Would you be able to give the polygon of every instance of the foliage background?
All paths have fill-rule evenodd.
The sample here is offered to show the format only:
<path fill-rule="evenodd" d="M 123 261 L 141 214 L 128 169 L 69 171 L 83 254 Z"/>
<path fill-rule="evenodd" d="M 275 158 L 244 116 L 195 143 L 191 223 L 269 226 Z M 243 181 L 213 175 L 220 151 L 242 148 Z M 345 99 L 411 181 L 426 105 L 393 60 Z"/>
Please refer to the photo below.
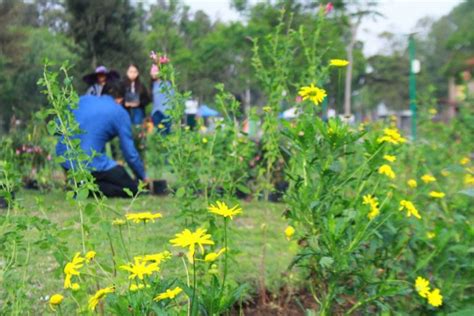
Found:
<path fill-rule="evenodd" d="M 177 70 L 179 80 L 178 84 L 184 91 L 192 91 L 195 98 L 202 102 L 212 102 L 216 83 L 222 83 L 242 102 L 247 114 L 250 107 L 265 104 L 262 89 L 251 68 L 252 40 L 268 36 L 277 24 L 281 6 L 286 8 L 296 30 L 302 25 L 310 32 L 315 22 L 317 9 L 328 1 L 313 1 L 283 0 L 264 2 L 251 5 L 246 1 L 232 1 L 232 7 L 240 13 L 242 19 L 232 22 L 213 21 L 204 11 L 193 12 L 181 0 L 161 0 L 147 8 L 127 0 L 84 1 L 76 0 L 1 0 L 0 8 L 0 130 L 8 130 L 11 117 L 26 119 L 45 103 L 36 86 L 45 58 L 61 62 L 68 59 L 74 65 L 73 74 L 77 79 L 92 71 L 96 65 L 104 64 L 123 73 L 130 62 L 140 64 L 144 79 L 148 83 L 148 70 L 147 57 L 150 50 L 157 50 L 170 55 Z M 418 56 L 424 66 L 418 78 L 420 91 L 434 84 L 436 97 L 442 100 L 447 95 L 447 75 L 454 75 L 463 69 L 465 60 L 473 52 L 474 1 L 469 0 L 460 4 L 447 15 L 436 21 L 428 18 L 420 20 L 417 38 Z M 405 39 L 393 34 L 380 34 L 387 41 L 387 52 L 366 59 L 362 52 L 364 43 L 356 42 L 353 85 L 355 108 L 356 112 L 367 112 L 382 101 L 396 109 L 407 108 L 407 70 L 408 58 Z M 348 22 L 360 1 L 347 2 L 339 0 L 333 2 L 338 14 L 328 15 L 330 27 L 321 39 L 323 47 L 332 47 L 324 56 L 346 57 L 345 47 L 349 26 Z M 332 97 L 328 105 L 341 111 L 342 92 L 335 93 L 339 78 L 335 74 L 326 87 Z M 304 64 L 295 59 L 294 73 L 304 71 Z M 85 90 L 81 80 L 75 80 L 79 93 Z M 292 105 L 283 103 L 282 109 Z"/>

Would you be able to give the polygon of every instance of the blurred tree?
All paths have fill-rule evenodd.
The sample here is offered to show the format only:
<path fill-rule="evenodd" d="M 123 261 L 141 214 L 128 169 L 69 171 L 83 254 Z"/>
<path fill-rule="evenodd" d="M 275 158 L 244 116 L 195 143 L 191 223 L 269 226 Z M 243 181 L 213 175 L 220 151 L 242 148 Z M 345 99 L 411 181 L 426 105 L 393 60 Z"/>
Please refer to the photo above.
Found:
<path fill-rule="evenodd" d="M 453 53 L 446 66 L 447 73 L 452 74 L 458 73 L 466 68 L 466 62 L 468 58 L 472 58 L 474 55 L 474 0 L 468 0 L 463 2 L 453 9 L 448 16 L 449 22 L 453 24 L 452 28 L 453 32 L 449 37 L 447 41 L 447 49 Z"/>
<path fill-rule="evenodd" d="M 466 61 L 474 56 L 474 37 L 473 33 L 474 25 L 474 1 L 470 0 L 461 3 L 457 6 L 448 14 L 436 20 L 432 18 L 423 18 L 418 21 L 416 29 L 417 33 L 416 36 L 417 56 L 421 61 L 422 68 L 419 77 L 422 81 L 419 85 L 420 89 L 427 89 L 430 85 L 436 87 L 435 94 L 442 102 L 447 98 L 448 92 L 448 77 L 452 76 L 458 79 L 461 71 L 467 69 Z"/>
<path fill-rule="evenodd" d="M 352 83 L 353 85 L 354 60 L 354 51 L 356 44 L 360 26 L 363 20 L 367 18 L 375 18 L 382 15 L 376 11 L 377 1 L 361 0 L 363 1 L 355 0 L 345 1 L 341 0 L 337 0 L 334 4 L 336 14 L 340 19 L 340 20 L 345 27 L 344 34 L 346 46 L 347 59 L 349 62 L 345 76 L 344 107 L 344 114 L 347 118 L 352 114 L 351 108 L 352 102 L 353 90 Z"/>
<path fill-rule="evenodd" d="M 399 110 L 408 108 L 408 67 L 409 63 L 407 55 L 403 52 L 395 52 L 391 55 L 376 55 L 369 58 L 368 62 L 370 70 L 366 77 L 367 90 L 368 94 L 366 100 L 370 108 L 374 108 L 378 103 L 383 103 L 389 108 L 393 110 Z"/>
<path fill-rule="evenodd" d="M 135 24 L 135 8 L 131 5 L 129 0 L 108 0 L 96 1 L 66 0 L 66 10 L 70 18 L 68 22 L 69 28 L 69 33 L 80 48 L 81 61 L 78 66 L 84 72 L 101 64 L 122 70 L 132 61 L 137 62 L 144 61 L 143 50 L 140 42 L 132 38 L 131 34 Z"/>
<path fill-rule="evenodd" d="M 231 0 L 230 5 L 230 7 L 235 9 L 235 10 L 239 12 L 243 12 L 248 9 L 248 0 Z"/>
<path fill-rule="evenodd" d="M 27 38 L 25 42 L 25 49 L 21 64 L 17 71 L 14 82 L 18 92 L 13 99 L 14 103 L 17 108 L 17 112 L 24 117 L 33 114 L 44 104 L 44 98 L 37 86 L 37 82 L 43 73 L 43 67 L 45 60 L 52 61 L 58 66 L 67 61 L 73 64 L 79 60 L 74 50 L 74 45 L 71 39 L 62 34 L 57 34 L 53 33 L 46 27 L 40 28 L 27 28 Z"/>
<path fill-rule="evenodd" d="M 26 15 L 26 20 L 29 21 L 29 24 L 34 27 L 45 27 L 51 31 L 57 33 L 64 33 L 67 29 L 67 20 L 65 7 L 64 0 L 35 0 L 29 7 L 29 11 Z"/>
<path fill-rule="evenodd" d="M 17 72 L 23 56 L 23 42 L 25 38 L 25 32 L 19 26 L 18 21 L 22 14 L 24 8 L 22 4 L 14 0 L 2 0 L 0 3 L 0 130 L 8 127 L 8 121 L 13 113 L 15 90 L 16 89 L 13 78 Z"/>

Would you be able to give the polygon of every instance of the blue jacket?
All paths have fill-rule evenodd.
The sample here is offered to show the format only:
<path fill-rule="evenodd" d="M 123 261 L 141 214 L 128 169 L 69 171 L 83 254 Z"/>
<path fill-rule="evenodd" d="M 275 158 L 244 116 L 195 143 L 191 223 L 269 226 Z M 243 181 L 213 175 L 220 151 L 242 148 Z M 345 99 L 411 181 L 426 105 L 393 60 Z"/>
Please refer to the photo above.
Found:
<path fill-rule="evenodd" d="M 110 158 L 105 153 L 105 144 L 116 136 L 118 136 L 120 141 L 120 146 L 126 161 L 139 180 L 146 177 L 143 163 L 135 147 L 132 135 L 132 129 L 130 117 L 124 108 L 116 103 L 113 98 L 107 95 L 101 97 L 90 95 L 80 97 L 78 107 L 72 111 L 76 119 L 82 132 L 80 135 L 74 136 L 81 141 L 80 145 L 83 151 L 91 157 L 96 152 L 91 162 L 86 167 L 92 171 L 107 171 L 118 165 L 117 162 Z M 58 141 L 56 148 L 56 155 L 61 156 L 67 151 L 67 147 L 63 142 L 63 136 Z M 64 168 L 70 169 L 72 164 L 68 161 L 62 164 Z"/>

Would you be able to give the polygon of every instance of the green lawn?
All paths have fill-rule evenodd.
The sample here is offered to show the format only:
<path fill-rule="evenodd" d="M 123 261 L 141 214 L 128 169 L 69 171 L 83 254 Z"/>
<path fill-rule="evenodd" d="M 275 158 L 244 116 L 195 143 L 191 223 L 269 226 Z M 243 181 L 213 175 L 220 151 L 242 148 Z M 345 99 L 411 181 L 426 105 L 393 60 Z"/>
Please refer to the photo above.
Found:
<path fill-rule="evenodd" d="M 264 274 L 266 287 L 272 292 L 289 280 L 283 280 L 282 275 L 286 270 L 296 250 L 296 243 L 286 241 L 283 231 L 287 225 L 282 217 L 285 205 L 260 202 L 241 202 L 243 214 L 235 218 L 230 225 L 231 229 L 229 237 L 231 250 L 235 254 L 229 266 L 230 278 L 240 283 L 248 283 L 255 293 L 258 285 L 262 280 Z M 186 227 L 186 219 L 176 217 L 178 211 L 172 198 L 166 197 L 145 196 L 137 199 L 129 211 L 144 211 L 161 212 L 164 217 L 151 224 L 131 224 L 123 227 L 123 235 L 131 256 L 168 250 L 175 254 L 179 254 L 179 249 L 171 247 L 168 240 Z M 66 241 L 71 255 L 76 251 L 81 251 L 81 237 L 79 212 L 65 200 L 64 192 L 58 191 L 47 193 L 41 193 L 37 191 L 23 191 L 18 194 L 18 201 L 24 209 L 15 212 L 46 218 L 58 225 L 60 239 Z M 46 303 L 40 298 L 62 290 L 63 275 L 50 251 L 45 251 L 33 245 L 27 267 L 27 283 L 32 284 L 31 297 L 46 308 Z M 97 250 L 97 260 L 107 268 L 112 268 L 111 246 L 105 228 L 96 220 L 90 221 L 91 216 L 86 216 L 88 248 Z M 126 256 L 120 241 L 118 228 L 113 226 L 110 234 L 118 265 L 125 263 Z M 106 203 L 120 214 L 125 214 L 130 201 L 123 199 L 109 199 Z M 175 259 L 174 266 L 164 265 L 162 274 L 170 273 L 183 276 L 182 266 L 176 266 L 180 261 Z M 108 210 L 98 216 L 108 223 L 119 216 Z M 29 240 L 33 243 L 38 233 L 32 233 Z M 126 283 L 127 273 L 118 272 L 123 274 Z"/>

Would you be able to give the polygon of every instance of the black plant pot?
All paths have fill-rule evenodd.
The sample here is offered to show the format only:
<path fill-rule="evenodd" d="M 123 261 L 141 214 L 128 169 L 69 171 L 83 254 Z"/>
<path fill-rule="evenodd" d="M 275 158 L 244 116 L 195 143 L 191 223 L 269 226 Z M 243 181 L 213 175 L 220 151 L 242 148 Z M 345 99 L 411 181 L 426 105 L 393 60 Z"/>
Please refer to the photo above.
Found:
<path fill-rule="evenodd" d="M 38 181 L 34 179 L 28 178 L 24 180 L 24 188 L 30 190 L 38 190 L 40 189 Z"/>
<path fill-rule="evenodd" d="M 235 194 L 235 196 L 239 199 L 244 200 L 250 197 L 250 194 L 242 191 L 239 189 L 238 188 Z"/>
<path fill-rule="evenodd" d="M 283 197 L 286 192 L 288 188 L 288 182 L 284 181 L 281 181 L 275 184 L 275 191 L 270 194 L 269 197 L 269 201 L 274 202 L 281 202 Z"/>
<path fill-rule="evenodd" d="M 152 194 L 157 195 L 167 195 L 169 192 L 167 182 L 166 180 L 155 180 L 153 181 L 152 190 Z"/>
<path fill-rule="evenodd" d="M 9 203 L 8 201 L 5 197 L 1 196 L 0 197 L 0 209 L 5 209 L 9 207 Z M 14 200 L 15 196 L 14 192 L 12 192 L 12 200 Z"/>
<path fill-rule="evenodd" d="M 8 203 L 4 197 L 0 197 L 0 209 L 3 209 L 8 207 Z"/>

